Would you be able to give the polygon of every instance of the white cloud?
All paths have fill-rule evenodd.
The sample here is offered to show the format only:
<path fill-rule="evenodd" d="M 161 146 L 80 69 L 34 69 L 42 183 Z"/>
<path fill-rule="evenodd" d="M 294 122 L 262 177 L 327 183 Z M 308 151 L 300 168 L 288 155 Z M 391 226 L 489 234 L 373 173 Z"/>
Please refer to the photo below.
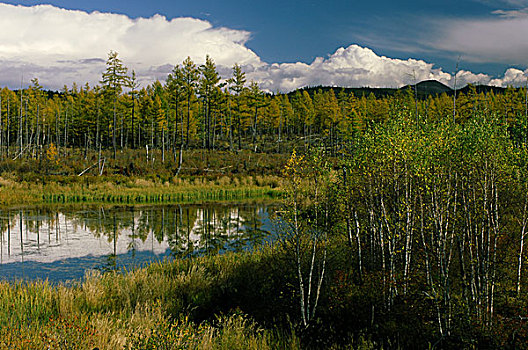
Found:
<path fill-rule="evenodd" d="M 356 45 L 352 45 L 346 48 L 340 48 L 333 54 L 326 59 L 319 57 L 309 64 L 299 62 L 293 63 L 274 64 L 260 67 L 248 73 L 249 77 L 260 82 L 261 87 L 271 92 L 279 91 L 286 92 L 299 87 L 324 85 L 325 86 L 354 87 L 399 87 L 421 81 L 435 79 L 453 88 L 455 83 L 453 75 L 422 60 L 411 59 L 403 60 L 379 56 L 370 49 Z M 509 68 L 502 77 L 498 78 L 482 73 L 475 73 L 465 70 L 458 70 L 456 84 L 458 89 L 470 83 L 475 84 L 486 84 L 504 87 L 509 86 L 524 86 L 528 73 L 514 68 Z"/>
<path fill-rule="evenodd" d="M 59 89 L 74 82 L 81 85 L 87 82 L 92 85 L 97 84 L 105 67 L 105 61 L 109 50 L 116 50 L 127 66 L 135 70 L 143 86 L 157 79 L 164 80 L 174 65 L 180 63 L 189 55 L 196 63 L 202 63 L 207 53 L 213 57 L 222 76 L 229 77 L 233 63 L 239 63 L 246 72 L 248 80 L 255 79 L 265 90 L 286 92 L 300 87 L 322 85 L 356 87 L 366 86 L 377 87 L 397 87 L 428 79 L 435 79 L 453 87 L 453 76 L 430 63 L 410 58 L 405 60 L 379 56 L 368 48 L 353 45 L 339 49 L 326 58 L 319 57 L 309 64 L 300 62 L 270 64 L 263 62 L 258 55 L 246 46 L 251 34 L 245 31 L 214 27 L 208 21 L 191 18 L 168 19 L 160 15 L 147 18 L 132 19 L 124 15 L 108 13 L 75 11 L 62 9 L 49 5 L 41 5 L 29 7 L 0 4 L 0 83 L 14 88 L 18 88 L 23 74 L 25 83 L 36 76 L 46 88 Z M 457 74 L 457 86 L 462 86 L 467 82 L 501 85 L 521 84 L 525 73 L 510 68 L 502 78 L 493 78 L 488 75 L 462 71 Z M 477 33 L 481 28 L 480 22 L 475 22 L 471 40 L 475 40 Z M 455 36 L 460 45 L 466 45 L 466 40 L 461 36 Z M 520 40 L 524 32 L 518 35 Z"/>
<path fill-rule="evenodd" d="M 473 0 L 476 2 L 483 3 L 489 6 L 515 8 L 524 7 L 528 6 L 528 1 L 526 0 Z"/>
<path fill-rule="evenodd" d="M 293 63 L 274 64 L 270 66 L 261 67 L 254 72 L 249 73 L 250 77 L 262 82 L 262 86 L 271 91 L 289 91 L 298 87 L 322 85 L 331 86 L 358 87 L 366 86 L 373 87 L 397 87 L 423 80 L 434 79 L 447 83 L 451 79 L 451 75 L 433 67 L 433 64 L 427 63 L 421 60 L 410 59 L 406 60 L 395 59 L 376 55 L 371 49 L 354 45 L 344 48 L 340 48 L 326 59 L 319 57 L 309 64 L 299 62 Z"/>
<path fill-rule="evenodd" d="M 497 15 L 504 18 L 518 18 L 527 17 L 528 15 L 528 8 L 520 8 L 522 9 L 510 10 L 496 10 L 492 12 L 492 14 Z"/>
<path fill-rule="evenodd" d="M 513 68 L 509 68 L 505 73 L 503 77 L 499 79 L 491 79 L 488 84 L 502 87 L 515 86 L 524 86 L 527 82 L 528 73 L 528 69 L 524 71 L 517 69 Z"/>
<path fill-rule="evenodd" d="M 263 64 L 255 53 L 244 45 L 251 35 L 245 31 L 222 28 L 215 28 L 207 21 L 191 18 L 177 18 L 169 20 L 159 14 L 149 18 L 132 19 L 124 15 L 108 13 L 75 11 L 62 9 L 49 5 L 39 5 L 31 7 L 9 5 L 0 3 L 0 65 L 3 69 L 2 80 L 7 83 L 20 82 L 22 74 L 26 77 L 38 77 L 46 87 L 55 88 L 74 82 L 83 83 L 87 81 L 93 84 L 97 83 L 104 68 L 104 62 L 110 50 L 118 51 L 120 57 L 130 67 L 135 69 L 143 81 L 149 82 L 157 78 L 164 79 L 171 66 L 182 61 L 189 55 L 196 62 L 203 62 L 205 55 L 210 54 L 219 65 L 231 66 L 234 62 L 259 66 Z"/>

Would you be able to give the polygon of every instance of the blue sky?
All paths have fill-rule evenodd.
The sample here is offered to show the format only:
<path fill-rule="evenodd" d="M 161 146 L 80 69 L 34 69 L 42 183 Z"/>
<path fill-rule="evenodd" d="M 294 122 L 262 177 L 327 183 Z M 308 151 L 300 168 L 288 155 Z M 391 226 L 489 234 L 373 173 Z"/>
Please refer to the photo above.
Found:
<path fill-rule="evenodd" d="M 485 0 L 401 1 L 313 1 L 288 0 L 247 1 L 239 0 L 176 1 L 162 0 L 138 1 L 95 0 L 85 1 L 3 1 L 4 4 L 31 6 L 38 4 L 52 4 L 55 8 L 126 15 L 131 20 L 139 18 L 151 19 L 157 14 L 164 16 L 168 26 L 172 19 L 186 17 L 200 20 L 215 30 L 229 30 L 228 39 L 238 45 L 231 58 L 240 56 L 238 49 L 249 49 L 251 54 L 242 53 L 251 75 L 270 89 L 288 90 L 301 83 L 318 84 L 318 75 L 313 70 L 345 69 L 348 75 L 356 74 L 359 78 L 347 80 L 341 77 L 320 77 L 320 84 L 371 85 L 400 85 L 406 83 L 404 76 L 416 75 L 420 78 L 436 78 L 449 84 L 452 79 L 444 74 L 453 73 L 459 57 L 459 67 L 467 79 L 487 83 L 494 81 L 496 85 L 519 82 L 522 78 L 517 71 L 510 71 L 514 76 L 506 77 L 509 69 L 525 70 L 528 62 L 528 45 L 524 37 L 528 30 L 528 0 L 489 1 Z M 378 76 L 389 70 L 389 76 L 402 76 L 393 83 L 383 80 L 361 80 L 360 62 L 366 67 L 373 60 Z M 168 57 L 165 62 L 153 62 L 151 66 L 141 68 L 145 80 L 159 78 L 169 65 L 178 63 Z M 383 56 L 399 61 L 391 61 L 392 68 L 381 67 Z M 161 35 L 159 40 L 171 40 L 179 32 L 167 30 L 167 37 Z M 34 72 L 39 64 L 27 61 L 24 69 Z M 333 58 L 339 48 L 351 48 Z M 128 45 L 137 45 L 135 39 L 128 37 Z M 230 62 L 227 57 L 219 62 L 227 67 Z M 199 49 L 193 46 L 188 54 L 198 53 Z M 300 74 L 309 74 L 311 79 L 301 79 Z M 415 68 L 409 58 L 420 61 Z M 11 62 L 16 58 L 24 59 L 22 55 L 12 55 Z M 284 82 L 273 82 L 272 79 L 290 79 Z M 174 56 L 175 60 L 186 54 L 182 52 Z M 319 57 L 324 61 L 320 64 L 313 64 Z M 0 44 L 0 58 L 5 57 Z M 101 53 L 87 58 L 101 58 Z M 215 40 L 203 38 L 204 43 Z M 365 50 L 372 50 L 375 57 Z M 62 54 L 60 61 L 67 61 Z M 400 69 L 400 75 L 392 71 Z M 57 59 L 46 66 L 57 63 Z M 135 60 L 142 59 L 137 54 Z"/>

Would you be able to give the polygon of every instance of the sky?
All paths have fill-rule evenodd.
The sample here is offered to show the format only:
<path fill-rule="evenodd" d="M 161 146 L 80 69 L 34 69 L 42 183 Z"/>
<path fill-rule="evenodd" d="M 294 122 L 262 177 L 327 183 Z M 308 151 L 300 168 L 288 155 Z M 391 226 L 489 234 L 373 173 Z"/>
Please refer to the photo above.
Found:
<path fill-rule="evenodd" d="M 526 84 L 528 69 L 528 0 L 401 0 L 397 1 L 309 0 L 274 0 L 260 1 L 238 0 L 149 0 L 92 0 L 0 1 L 0 84 L 15 88 L 26 85 L 35 77 L 47 89 L 59 89 L 73 83 L 94 85 L 99 83 L 109 50 L 117 51 L 127 67 L 134 69 L 143 87 L 157 79 L 164 81 L 172 68 L 189 56 L 198 64 L 203 63 L 207 53 L 214 59 L 222 76 L 227 79 L 235 62 L 242 66 L 249 80 L 254 80 L 264 89 L 271 92 L 287 92 L 304 86 L 397 87 L 433 78 L 454 88 L 454 73 L 458 71 L 456 80 L 458 87 L 470 83 L 502 86 Z"/>

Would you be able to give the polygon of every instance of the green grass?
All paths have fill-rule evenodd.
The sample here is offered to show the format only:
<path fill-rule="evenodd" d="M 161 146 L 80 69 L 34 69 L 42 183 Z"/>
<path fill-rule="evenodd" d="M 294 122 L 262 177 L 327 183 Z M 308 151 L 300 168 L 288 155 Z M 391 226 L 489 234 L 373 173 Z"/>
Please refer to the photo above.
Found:
<path fill-rule="evenodd" d="M 0 177 L 0 206 L 85 203 L 134 204 L 160 204 L 227 201 L 238 201 L 248 199 L 277 199 L 283 195 L 280 178 L 273 176 L 247 176 L 230 178 L 226 176 L 210 180 L 203 178 L 174 178 L 169 182 L 164 182 L 139 178 L 124 178 L 120 177 L 80 179 L 73 177 L 63 177 L 59 179 L 46 179 L 42 182 L 34 182 L 18 181 L 10 176 Z"/>
<path fill-rule="evenodd" d="M 42 203 L 112 203 L 125 204 L 180 203 L 186 203 L 218 201 L 237 201 L 247 199 L 272 199 L 279 198 L 283 192 L 268 188 L 229 188 L 187 189 L 181 192 L 176 188 L 157 192 L 155 188 L 154 192 L 146 193 L 140 189 L 127 191 L 120 194 L 90 193 L 72 194 L 42 194 Z"/>
<path fill-rule="evenodd" d="M 126 272 L 89 273 L 82 282 L 54 285 L 45 281 L 29 282 L 0 282 L 0 349 L 192 349 L 358 349 L 407 348 L 412 345 L 422 349 L 439 340 L 433 325 L 434 317 L 420 294 L 410 294 L 395 304 L 390 313 L 383 309 L 384 301 L 380 294 L 381 275 L 376 272 L 365 274 L 361 283 L 354 282 L 354 273 L 350 253 L 343 241 L 336 240 L 331 244 L 327 273 L 316 318 L 309 328 L 301 327 L 295 265 L 290 251 L 281 245 L 263 247 L 253 252 L 233 253 L 217 256 L 206 256 L 152 264 L 147 267 Z M 478 338 L 477 328 L 459 329 L 452 339 L 454 348 L 466 348 L 469 344 L 464 336 L 476 344 L 485 343 L 487 338 Z"/>

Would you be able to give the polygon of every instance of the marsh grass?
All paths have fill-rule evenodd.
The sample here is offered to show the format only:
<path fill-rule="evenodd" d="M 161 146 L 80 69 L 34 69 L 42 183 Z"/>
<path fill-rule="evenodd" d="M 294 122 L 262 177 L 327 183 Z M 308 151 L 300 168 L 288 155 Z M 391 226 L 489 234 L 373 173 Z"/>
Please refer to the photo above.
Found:
<path fill-rule="evenodd" d="M 255 322 L 240 314 L 220 317 L 215 321 L 215 325 L 206 322 L 198 325 L 184 318 L 173 323 L 163 322 L 152 329 L 148 335 L 142 334 L 131 336 L 127 345 L 127 349 L 218 349 L 232 350 L 257 349 L 261 350 L 274 349 L 297 349 L 301 346 L 299 340 L 293 335 L 284 336 L 277 332 L 260 328 Z"/>
<path fill-rule="evenodd" d="M 191 150 L 187 151 L 182 170 L 177 173 L 177 165 L 173 161 L 161 162 L 146 162 L 143 150 L 122 150 L 114 162 L 110 153 L 103 154 L 107 161 L 101 177 L 96 167 L 80 176 L 77 175 L 97 161 L 97 153 L 89 152 L 86 157 L 73 150 L 67 150 L 66 155 L 61 158 L 59 163 L 50 168 L 37 159 L 0 160 L 0 206 L 27 205 L 37 205 L 45 203 L 126 203 L 130 204 L 153 203 L 184 203 L 202 201 L 223 201 L 282 196 L 280 171 L 288 155 L 276 154 L 256 154 L 248 151 L 234 152 Z"/>
<path fill-rule="evenodd" d="M 352 275 L 352 271 L 343 270 L 345 265 L 350 265 L 348 250 L 344 249 L 338 254 L 343 241 L 332 243 L 332 264 L 338 270 L 328 270 L 328 282 L 323 285 L 319 318 L 309 329 L 301 327 L 295 283 L 295 266 L 287 249 L 280 245 L 261 247 L 252 252 L 230 253 L 217 256 L 204 256 L 153 263 L 146 267 L 127 271 L 102 273 L 98 271 L 89 272 L 83 280 L 54 285 L 46 281 L 24 282 L 0 282 L 0 349 L 215 349 L 297 349 L 301 348 L 348 349 L 392 348 L 384 339 L 396 332 L 399 325 L 392 317 L 378 327 L 382 335 L 371 332 L 362 322 L 370 322 L 371 303 L 378 309 L 379 289 L 367 282 L 376 275 L 366 276 L 363 289 L 341 277 Z M 401 319 L 405 320 L 410 309 L 403 309 Z"/>
<path fill-rule="evenodd" d="M 17 181 L 10 177 L 0 177 L 0 206 L 54 204 L 93 203 L 125 204 L 184 203 L 223 201 L 236 201 L 248 199 L 276 199 L 282 197 L 284 192 L 281 188 L 281 180 L 273 176 L 259 177 L 248 176 L 239 178 L 220 177 L 216 179 L 194 178 L 185 179 L 177 178 L 164 182 L 139 178 L 127 178 L 115 177 L 103 179 L 94 178 L 83 181 L 73 178 L 54 179 L 50 181 L 36 182 Z"/>
<path fill-rule="evenodd" d="M 255 199 L 264 198 L 273 199 L 278 198 L 282 195 L 280 191 L 269 188 L 243 187 L 239 188 L 223 188 L 216 186 L 206 188 L 201 187 L 173 188 L 129 188 L 123 189 L 119 188 L 111 191 L 83 191 L 80 193 L 73 192 L 59 193 L 50 193 L 42 195 L 42 202 L 47 203 L 113 203 L 136 204 L 169 203 L 190 203 L 206 201 L 235 201 L 247 199 Z"/>
<path fill-rule="evenodd" d="M 249 280 L 256 275 L 263 276 L 263 266 L 269 264 L 274 254 L 272 248 L 264 248 L 254 253 L 230 254 L 189 259 L 177 259 L 171 262 L 155 263 L 146 268 L 132 270 L 125 273 L 112 273 L 89 272 L 83 281 L 54 285 L 46 281 L 26 282 L 0 282 L 0 348 L 15 349 L 116 349 L 254 349 L 299 348 L 299 341 L 292 332 L 280 332 L 273 328 L 265 328 L 239 308 L 234 301 L 239 286 L 250 286 Z M 255 294 L 253 303 L 268 303 Z M 277 312 L 272 307 L 270 312 Z M 248 270 L 249 265 L 254 272 Z"/>

